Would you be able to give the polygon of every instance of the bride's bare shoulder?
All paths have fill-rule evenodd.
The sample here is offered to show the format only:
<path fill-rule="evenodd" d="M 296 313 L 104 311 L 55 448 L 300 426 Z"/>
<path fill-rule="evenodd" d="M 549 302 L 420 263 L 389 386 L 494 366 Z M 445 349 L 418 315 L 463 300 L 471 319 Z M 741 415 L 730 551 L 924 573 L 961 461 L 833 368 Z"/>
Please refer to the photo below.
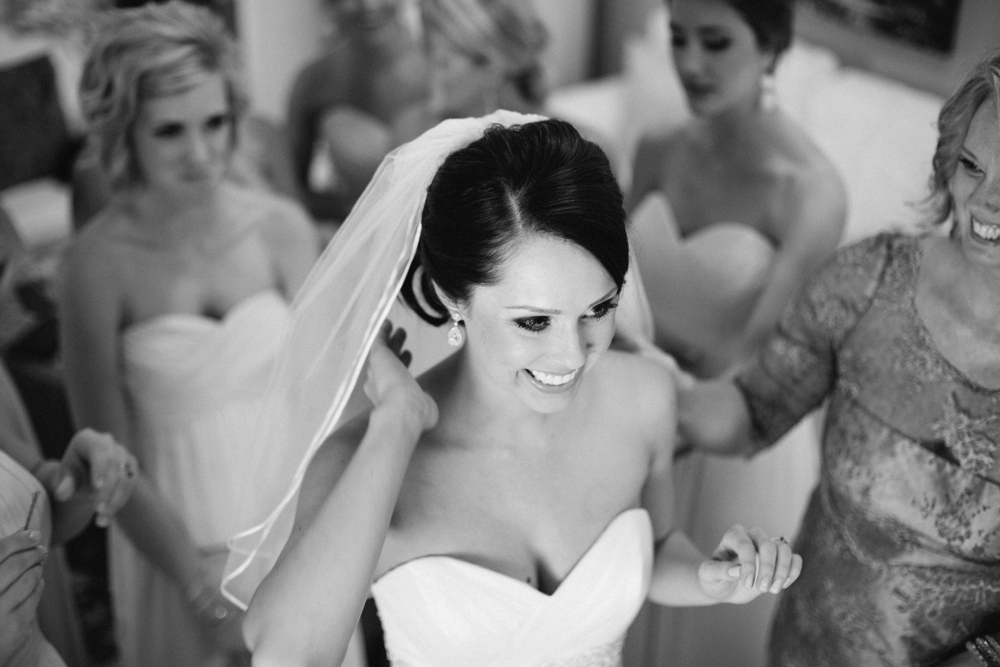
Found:
<path fill-rule="evenodd" d="M 600 389 L 603 400 L 616 412 L 638 423 L 647 423 L 658 428 L 664 426 L 664 420 L 672 423 L 675 415 L 676 391 L 674 376 L 667 364 L 658 359 L 640 354 L 608 349 L 595 369 L 600 369 Z"/>

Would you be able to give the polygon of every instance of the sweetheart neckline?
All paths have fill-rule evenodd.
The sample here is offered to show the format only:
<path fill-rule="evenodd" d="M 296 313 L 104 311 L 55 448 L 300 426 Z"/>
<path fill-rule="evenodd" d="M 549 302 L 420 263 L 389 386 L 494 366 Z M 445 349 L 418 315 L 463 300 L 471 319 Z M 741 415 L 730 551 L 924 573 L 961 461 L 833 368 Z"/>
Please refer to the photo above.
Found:
<path fill-rule="evenodd" d="M 127 326 L 123 331 L 123 336 L 160 325 L 165 321 L 173 320 L 188 321 L 197 324 L 215 328 L 220 328 L 225 326 L 251 304 L 266 297 L 275 297 L 283 304 L 287 304 L 276 288 L 269 288 L 252 294 L 236 303 L 225 312 L 222 317 L 216 318 L 198 313 L 180 312 L 170 312 L 153 316 Z"/>
<path fill-rule="evenodd" d="M 428 562 L 445 561 L 454 563 L 472 572 L 478 572 L 483 576 L 497 579 L 528 589 L 547 599 L 555 598 L 564 588 L 565 584 L 581 569 L 581 565 L 610 532 L 613 526 L 626 516 L 638 513 L 646 517 L 649 524 L 649 516 L 647 510 L 641 507 L 634 507 L 623 510 L 608 522 L 591 543 L 583 552 L 551 593 L 547 593 L 522 580 L 458 556 L 445 554 L 428 554 L 411 558 L 393 566 L 372 582 L 373 587 L 402 568 L 413 565 L 418 565 L 422 562 Z"/>

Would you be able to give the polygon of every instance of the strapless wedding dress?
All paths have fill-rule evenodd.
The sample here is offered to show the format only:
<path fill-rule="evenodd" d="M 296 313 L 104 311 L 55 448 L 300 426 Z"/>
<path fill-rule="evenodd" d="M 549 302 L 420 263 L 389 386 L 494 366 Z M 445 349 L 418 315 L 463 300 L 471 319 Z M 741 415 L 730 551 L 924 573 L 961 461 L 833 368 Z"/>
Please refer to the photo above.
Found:
<path fill-rule="evenodd" d="M 721 351 L 732 337 L 740 335 L 768 277 L 775 250 L 768 240 L 750 226 L 733 222 L 719 223 L 682 238 L 669 201 L 659 193 L 643 202 L 632 217 L 630 235 L 637 259 L 633 284 L 641 294 L 623 295 L 625 333 L 631 338 L 681 346 L 680 357 L 687 353 L 698 360 L 693 370 L 707 376 L 723 372 L 734 362 Z M 773 536 L 784 535 L 790 540 L 796 532 L 819 471 L 819 417 L 814 415 L 803 420 L 771 448 L 749 460 L 692 454 L 674 462 L 675 522 L 704 553 L 711 553 L 731 525 L 759 526 Z M 685 609 L 650 606 L 643 611 L 630 638 L 628 652 L 645 656 L 642 667 L 668 664 L 672 667 L 699 667 L 705 665 L 761 667 L 765 660 L 765 645 L 777 598 L 764 596 L 748 607 L 724 605 Z"/>
<path fill-rule="evenodd" d="M 127 400 L 131 412 L 134 450 L 143 471 L 166 504 L 181 520 L 198 546 L 211 553 L 218 552 L 220 580 L 227 538 L 248 527 L 256 517 L 247 517 L 241 498 L 248 467 L 258 459 L 250 449 L 260 402 L 289 319 L 289 308 L 280 294 L 272 290 L 257 293 L 232 308 L 221 320 L 181 313 L 162 315 L 129 327 L 123 334 L 122 354 Z M 147 667 L 168 666 L 202 667 L 227 664 L 227 657 L 214 652 L 186 610 L 180 591 L 139 553 L 117 527 L 111 533 L 111 581 L 122 664 Z M 269 443 L 280 450 L 283 443 Z"/>
<path fill-rule="evenodd" d="M 614 518 L 550 596 L 526 583 L 453 556 L 426 556 L 407 561 L 380 577 L 371 587 L 385 631 L 386 648 L 394 667 L 619 667 L 624 636 L 647 595 L 653 563 L 652 527 L 645 509 L 629 509 Z"/>

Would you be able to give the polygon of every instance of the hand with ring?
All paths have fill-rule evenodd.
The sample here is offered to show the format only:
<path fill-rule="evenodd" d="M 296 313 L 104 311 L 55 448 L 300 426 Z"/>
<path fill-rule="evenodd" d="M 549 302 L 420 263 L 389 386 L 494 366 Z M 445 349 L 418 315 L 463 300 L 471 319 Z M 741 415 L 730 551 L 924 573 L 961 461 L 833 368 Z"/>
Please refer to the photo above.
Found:
<path fill-rule="evenodd" d="M 791 585 L 801 573 L 802 557 L 793 553 L 785 537 L 770 538 L 758 527 L 748 531 L 739 525 L 727 531 L 711 559 L 704 561 L 699 568 L 699 580 L 705 594 L 716 600 L 739 604 L 746 603 L 765 593 L 776 594 Z"/>
<path fill-rule="evenodd" d="M 65 526 L 54 526 L 56 534 L 53 539 L 57 542 L 70 537 L 82 528 L 81 521 L 85 524 L 95 513 L 98 526 L 110 526 L 111 518 L 127 501 L 134 487 L 138 473 L 138 466 L 135 458 L 110 435 L 89 429 L 82 429 L 73 436 L 61 460 L 43 460 L 31 472 L 42 482 L 53 501 L 54 520 L 61 519 Z"/>

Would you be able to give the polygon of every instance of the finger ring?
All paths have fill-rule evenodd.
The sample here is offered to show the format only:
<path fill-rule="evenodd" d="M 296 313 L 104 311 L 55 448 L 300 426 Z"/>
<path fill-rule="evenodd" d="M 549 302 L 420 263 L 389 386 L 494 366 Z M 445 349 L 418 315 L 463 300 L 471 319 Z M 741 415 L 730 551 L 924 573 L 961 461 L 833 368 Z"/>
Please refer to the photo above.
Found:
<path fill-rule="evenodd" d="M 776 541 L 784 544 L 788 544 L 788 542 L 784 536 L 779 536 L 776 540 Z"/>

